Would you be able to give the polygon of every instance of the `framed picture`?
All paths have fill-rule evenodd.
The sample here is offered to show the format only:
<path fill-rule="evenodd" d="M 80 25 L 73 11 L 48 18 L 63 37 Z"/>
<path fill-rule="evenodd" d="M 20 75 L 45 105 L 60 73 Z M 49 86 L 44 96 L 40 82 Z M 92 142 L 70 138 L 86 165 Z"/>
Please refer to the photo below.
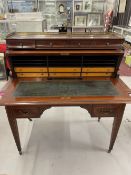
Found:
<path fill-rule="evenodd" d="M 91 12 L 92 10 L 92 0 L 84 0 L 83 10 L 87 12 Z"/>
<path fill-rule="evenodd" d="M 75 10 L 76 11 L 82 11 L 82 2 L 77 2 L 74 4 L 75 8 L 74 6 Z"/>
<path fill-rule="evenodd" d="M 87 20 L 87 26 L 90 26 L 88 27 L 93 26 L 100 26 L 100 15 L 98 14 L 89 14 Z"/>
<path fill-rule="evenodd" d="M 96 1 L 92 3 L 92 11 L 95 12 L 103 12 L 104 11 L 104 7 L 105 3 L 102 1 Z"/>
<path fill-rule="evenodd" d="M 75 26 L 84 27 L 86 26 L 86 16 L 75 16 Z"/>

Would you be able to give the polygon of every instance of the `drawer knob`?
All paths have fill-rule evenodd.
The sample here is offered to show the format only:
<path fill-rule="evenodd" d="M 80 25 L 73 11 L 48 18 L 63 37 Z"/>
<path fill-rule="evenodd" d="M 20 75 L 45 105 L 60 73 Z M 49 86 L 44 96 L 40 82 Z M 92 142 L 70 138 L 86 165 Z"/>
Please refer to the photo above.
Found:
<path fill-rule="evenodd" d="M 30 113 L 25 111 L 23 112 L 26 116 L 27 115 Z"/>
<path fill-rule="evenodd" d="M 52 42 L 50 42 L 50 46 L 52 46 Z"/>
<path fill-rule="evenodd" d="M 27 111 L 19 110 L 19 112 L 20 114 L 29 115 L 29 112 Z"/>
<path fill-rule="evenodd" d="M 82 43 L 78 43 L 79 47 L 81 44 Z"/>
<path fill-rule="evenodd" d="M 107 41 L 107 45 L 110 45 L 109 41 L 108 43 Z"/>

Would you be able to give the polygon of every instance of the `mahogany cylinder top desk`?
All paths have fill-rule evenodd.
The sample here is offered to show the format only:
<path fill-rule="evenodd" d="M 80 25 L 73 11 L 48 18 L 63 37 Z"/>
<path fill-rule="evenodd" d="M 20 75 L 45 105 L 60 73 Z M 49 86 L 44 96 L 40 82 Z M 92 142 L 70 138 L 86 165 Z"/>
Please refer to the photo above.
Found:
<path fill-rule="evenodd" d="M 17 147 L 20 154 L 22 154 L 22 152 L 19 135 L 17 124 L 17 119 L 24 118 L 39 118 L 45 110 L 53 106 L 57 107 L 60 106 L 79 106 L 85 109 L 90 113 L 91 117 L 96 117 L 99 119 L 102 117 L 113 117 L 114 119 L 108 153 L 112 150 L 122 119 L 125 107 L 127 103 L 131 103 L 131 99 L 130 95 L 131 91 L 119 78 L 118 72 L 121 61 L 123 57 L 123 38 L 113 33 L 96 33 L 92 34 L 82 33 L 15 33 L 9 35 L 6 40 L 7 42 L 7 55 L 10 64 L 12 76 L 4 89 L 0 101 L 0 105 L 6 106 L 5 107 L 8 119 Z"/>

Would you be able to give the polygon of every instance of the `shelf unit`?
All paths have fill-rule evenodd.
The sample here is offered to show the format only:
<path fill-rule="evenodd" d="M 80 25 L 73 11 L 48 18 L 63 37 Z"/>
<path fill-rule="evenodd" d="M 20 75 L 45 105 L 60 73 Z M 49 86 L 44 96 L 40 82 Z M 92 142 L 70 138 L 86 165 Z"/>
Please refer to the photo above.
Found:
<path fill-rule="evenodd" d="M 106 7 L 106 0 L 16 0 L 6 0 L 8 3 L 9 12 L 14 12 L 12 13 L 13 15 L 15 11 L 20 13 L 25 12 L 23 13 L 29 12 L 27 13 L 34 12 L 41 12 L 43 16 L 43 19 L 46 19 L 47 23 L 47 27 L 46 31 L 52 31 L 56 30 L 58 32 L 59 27 L 63 25 L 70 29 L 71 29 L 72 26 L 72 31 L 76 31 L 76 30 L 80 31 L 80 29 L 84 31 L 102 31 L 103 21 L 103 15 L 105 11 Z M 60 5 L 64 6 L 63 7 L 63 12 L 60 12 Z M 25 5 L 27 6 L 29 7 L 25 7 Z M 15 27 L 15 26 L 16 25 L 12 26 Z"/>
<path fill-rule="evenodd" d="M 14 13 L 21 12 L 19 13 L 28 12 L 35 12 L 37 9 L 37 0 L 6 0 L 8 4 L 8 8 L 9 12 Z"/>
<path fill-rule="evenodd" d="M 57 32 L 58 31 L 58 27 L 64 25 L 68 26 L 72 26 L 72 10 L 73 12 L 72 0 L 38 0 L 38 10 L 42 12 L 43 13 L 43 17 L 47 20 L 47 31 L 51 31 L 50 30 L 54 31 L 54 28 Z M 60 12 L 60 5 L 63 5 L 63 12 Z"/>
<path fill-rule="evenodd" d="M 4 43 L 5 41 L 6 35 L 12 32 L 13 31 L 9 29 L 9 21 L 7 20 L 0 20 L 0 43 Z"/>
<path fill-rule="evenodd" d="M 113 30 L 112 28 L 113 32 L 117 33 L 121 35 L 125 38 L 125 42 L 126 41 L 130 43 L 131 43 L 131 27 L 117 26 L 113 26 Z"/>
<path fill-rule="evenodd" d="M 73 0 L 73 22 L 72 26 L 73 32 L 75 31 L 79 31 L 80 28 L 84 28 L 84 31 L 92 31 L 90 30 L 100 31 L 102 30 L 103 32 L 103 16 L 105 9 L 106 2 L 103 0 Z"/>

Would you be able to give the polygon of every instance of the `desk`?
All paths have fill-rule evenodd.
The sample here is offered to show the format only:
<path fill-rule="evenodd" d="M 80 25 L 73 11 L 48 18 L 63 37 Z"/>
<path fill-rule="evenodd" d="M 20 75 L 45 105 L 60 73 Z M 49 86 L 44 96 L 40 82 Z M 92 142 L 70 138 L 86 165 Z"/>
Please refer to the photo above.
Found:
<path fill-rule="evenodd" d="M 44 111 L 52 107 L 65 106 L 79 106 L 82 108 L 86 109 L 90 113 L 91 117 L 96 117 L 100 119 L 102 117 L 114 117 L 114 121 L 112 131 L 110 143 L 108 153 L 112 150 L 118 131 L 121 123 L 126 103 L 130 103 L 131 102 L 131 98 L 128 93 L 131 93 L 131 92 L 126 86 L 120 79 L 108 79 L 105 81 L 108 81 L 112 83 L 113 87 L 116 91 L 111 94 L 105 95 L 91 95 L 93 94 L 88 95 L 84 94 L 80 96 L 79 96 L 78 92 L 76 96 L 68 96 L 68 94 L 65 96 L 59 96 L 58 94 L 53 96 L 48 94 L 47 96 L 34 96 L 34 93 L 32 97 L 27 95 L 27 96 L 20 95 L 18 91 L 16 94 L 16 86 L 18 89 L 18 85 L 22 82 L 26 80 L 24 79 L 21 80 L 11 80 L 8 82 L 7 87 L 2 98 L 0 102 L 0 104 L 4 104 L 6 109 L 7 115 L 13 135 L 18 149 L 20 154 L 22 154 L 21 146 L 19 136 L 17 124 L 17 120 L 15 119 L 26 118 L 39 118 Z M 106 80 L 102 78 L 97 78 L 98 83 L 99 82 L 104 81 Z M 43 80 L 42 83 L 47 83 L 47 82 L 51 83 L 52 80 L 48 80 Z M 28 82 L 32 83 L 32 79 L 28 79 Z M 83 81 L 84 80 L 79 80 L 80 85 Z M 36 81 L 41 83 L 40 79 Z M 93 77 L 90 81 L 94 81 Z M 116 96 L 113 94 L 117 92 Z M 27 88 L 31 88 L 30 86 Z M 22 92 L 21 88 L 20 91 Z M 96 77 L 95 80 L 96 82 Z"/>
<path fill-rule="evenodd" d="M 131 98 L 129 95 L 131 91 L 119 78 L 118 69 L 124 53 L 122 49 L 123 38 L 114 34 L 96 34 L 92 35 L 82 34 L 47 34 L 43 33 L 33 34 L 17 33 L 7 38 L 7 53 L 10 62 L 12 74 L 12 79 L 7 84 L 0 101 L 0 105 L 6 106 L 5 107 L 10 126 L 20 155 L 22 152 L 16 118 L 17 119 L 26 118 L 39 118 L 44 111 L 52 107 L 67 106 L 79 106 L 85 109 L 90 113 L 91 117 L 96 117 L 100 120 L 101 117 L 113 117 L 114 119 L 108 152 L 111 151 L 115 142 L 122 119 L 125 107 L 127 103 L 131 103 Z"/>

